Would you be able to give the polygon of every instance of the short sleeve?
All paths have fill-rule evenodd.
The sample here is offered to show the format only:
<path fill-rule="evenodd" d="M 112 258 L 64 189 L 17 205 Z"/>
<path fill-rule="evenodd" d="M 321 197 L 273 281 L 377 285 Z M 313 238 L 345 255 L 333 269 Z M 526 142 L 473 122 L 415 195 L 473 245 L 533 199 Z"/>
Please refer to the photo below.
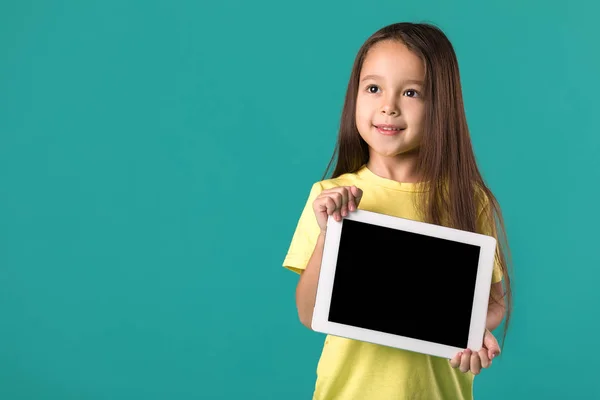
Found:
<path fill-rule="evenodd" d="M 483 201 L 483 206 L 478 215 L 477 224 L 478 233 L 494 237 L 498 242 L 497 232 L 494 215 L 493 215 L 491 206 L 487 198 Z M 502 281 L 503 276 L 499 254 L 499 246 L 497 245 L 492 277 L 492 283 L 497 283 Z"/>
<path fill-rule="evenodd" d="M 313 202 L 316 198 L 323 190 L 322 185 L 318 182 L 313 184 L 307 200 L 296 226 L 289 248 L 283 263 L 283 267 L 299 274 L 305 269 L 315 248 L 320 231 L 312 206 Z"/>

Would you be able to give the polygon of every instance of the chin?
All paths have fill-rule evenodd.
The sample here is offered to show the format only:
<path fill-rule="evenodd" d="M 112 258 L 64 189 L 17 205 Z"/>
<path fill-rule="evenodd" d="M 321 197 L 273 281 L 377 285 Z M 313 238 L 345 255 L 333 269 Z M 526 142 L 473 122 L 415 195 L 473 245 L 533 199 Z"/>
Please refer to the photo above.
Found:
<path fill-rule="evenodd" d="M 393 149 L 387 148 L 379 148 L 376 146 L 369 146 L 372 152 L 384 157 L 395 157 L 400 156 L 413 155 L 418 153 L 418 147 L 402 148 L 397 148 Z"/>
<path fill-rule="evenodd" d="M 371 153 L 374 153 L 380 156 L 385 157 L 395 157 L 403 154 L 403 151 L 400 149 L 384 149 L 371 146 L 370 147 Z"/>

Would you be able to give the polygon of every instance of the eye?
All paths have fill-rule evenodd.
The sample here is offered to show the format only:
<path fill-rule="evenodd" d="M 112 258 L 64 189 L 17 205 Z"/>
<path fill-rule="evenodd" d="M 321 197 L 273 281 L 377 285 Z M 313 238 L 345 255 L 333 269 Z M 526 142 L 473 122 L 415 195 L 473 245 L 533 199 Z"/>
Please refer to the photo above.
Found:
<path fill-rule="evenodd" d="M 366 90 L 367 90 L 368 93 L 377 93 L 377 91 L 376 90 L 380 88 L 376 85 L 368 85 Z M 375 91 L 374 91 L 371 89 L 375 89 Z"/>
<path fill-rule="evenodd" d="M 409 97 L 418 97 L 419 95 L 419 94 L 416 90 L 410 89 L 406 91 L 405 94 L 406 95 Z"/>

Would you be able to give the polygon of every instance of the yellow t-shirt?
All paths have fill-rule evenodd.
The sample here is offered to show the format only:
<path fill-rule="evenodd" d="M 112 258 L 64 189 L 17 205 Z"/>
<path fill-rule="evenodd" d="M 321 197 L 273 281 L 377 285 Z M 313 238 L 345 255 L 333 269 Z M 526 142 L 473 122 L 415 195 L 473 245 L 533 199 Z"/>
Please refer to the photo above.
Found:
<path fill-rule="evenodd" d="M 316 372 L 317 376 L 313 400 L 443 400 L 463 400 L 472 399 L 473 374 L 461 372 L 451 367 L 447 359 L 360 341 L 335 336 L 327 335 Z M 333 187 L 355 185 L 364 191 L 358 208 L 389 215 L 417 220 L 415 196 L 420 191 L 427 189 L 421 183 L 401 183 L 378 176 L 364 166 L 355 173 L 314 183 L 297 225 L 287 254 L 283 263 L 283 267 L 298 273 L 305 269 L 314 249 L 320 231 L 312 207 L 313 201 L 322 191 Z M 490 234 L 495 231 L 480 218 L 478 222 L 479 233 Z M 496 257 L 492 282 L 501 282 L 502 274 Z M 478 216 L 487 203 L 482 202 Z"/>

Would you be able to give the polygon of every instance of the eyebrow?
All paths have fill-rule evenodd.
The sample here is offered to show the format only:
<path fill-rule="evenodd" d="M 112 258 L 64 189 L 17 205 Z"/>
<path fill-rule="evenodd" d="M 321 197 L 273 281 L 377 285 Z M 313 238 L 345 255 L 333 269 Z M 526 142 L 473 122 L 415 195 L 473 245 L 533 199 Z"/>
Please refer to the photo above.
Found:
<path fill-rule="evenodd" d="M 361 82 L 367 80 L 371 79 L 375 80 L 378 79 L 383 79 L 381 76 L 372 74 L 373 75 L 367 75 L 361 79 Z M 408 79 L 403 82 L 408 83 L 410 83 L 422 85 L 425 83 L 423 81 L 416 79 Z"/>

